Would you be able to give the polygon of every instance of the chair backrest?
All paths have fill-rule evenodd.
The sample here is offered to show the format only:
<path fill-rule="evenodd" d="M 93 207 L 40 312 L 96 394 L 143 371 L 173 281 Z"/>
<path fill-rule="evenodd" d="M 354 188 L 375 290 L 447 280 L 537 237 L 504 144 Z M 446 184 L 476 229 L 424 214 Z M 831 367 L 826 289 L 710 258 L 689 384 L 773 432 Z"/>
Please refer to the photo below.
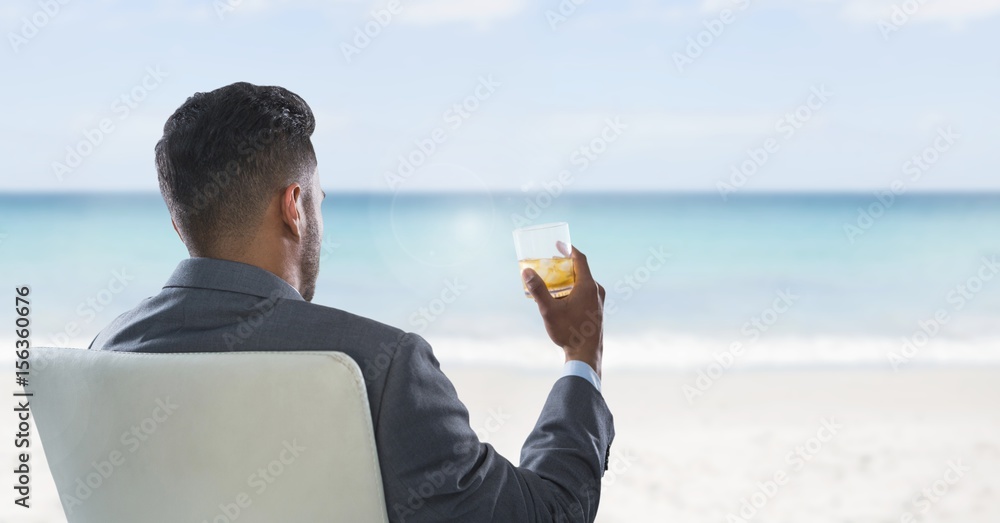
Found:
<path fill-rule="evenodd" d="M 241 523 L 286 521 L 307 522 L 387 522 L 384 496 L 364 381 L 356 362 L 339 352 L 259 352 L 148 354 L 56 348 L 35 348 L 31 350 L 31 380 L 27 388 L 41 441 L 69 523 L 125 523 L 144 522 Z"/>

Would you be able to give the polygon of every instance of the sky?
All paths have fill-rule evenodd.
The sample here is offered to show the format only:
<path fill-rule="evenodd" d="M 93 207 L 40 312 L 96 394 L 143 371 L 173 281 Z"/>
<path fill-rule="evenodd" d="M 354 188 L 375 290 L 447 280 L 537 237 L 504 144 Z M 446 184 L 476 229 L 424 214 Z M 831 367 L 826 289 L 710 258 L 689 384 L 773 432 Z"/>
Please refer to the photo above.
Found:
<path fill-rule="evenodd" d="M 318 117 L 314 140 L 324 189 L 338 191 L 555 191 L 878 191 L 897 185 L 908 191 L 1000 191 L 1000 133 L 994 119 L 1000 114 L 1000 0 L 713 0 L 662 2 L 635 0 L 401 0 L 390 1 L 248 0 L 122 1 L 20 0 L 0 6 L 5 45 L 0 51 L 7 117 L 0 128 L 0 191 L 156 191 L 153 149 L 167 117 L 190 95 L 239 81 L 283 86 L 303 96 Z"/>

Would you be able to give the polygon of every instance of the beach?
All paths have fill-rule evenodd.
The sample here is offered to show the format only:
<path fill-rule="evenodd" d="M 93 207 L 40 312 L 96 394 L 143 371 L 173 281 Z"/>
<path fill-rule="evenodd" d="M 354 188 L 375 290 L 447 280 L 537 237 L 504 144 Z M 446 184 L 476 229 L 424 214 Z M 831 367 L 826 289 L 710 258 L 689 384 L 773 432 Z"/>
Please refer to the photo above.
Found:
<path fill-rule="evenodd" d="M 647 521 L 727 522 L 731 521 L 884 523 L 913 521 L 994 523 L 1000 519 L 1000 431 L 1000 368 L 898 371 L 840 369 L 733 372 L 721 377 L 708 392 L 690 404 L 681 389 L 692 377 L 689 373 L 625 370 L 604 372 L 604 395 L 614 415 L 617 434 L 604 482 L 598 521 L 604 523 Z M 546 371 L 499 367 L 489 368 L 446 361 L 441 364 L 470 410 L 470 424 L 485 439 L 516 464 L 520 447 L 535 422 L 552 382 L 559 377 L 558 365 Z M 65 521 L 41 454 L 33 454 L 33 506 L 27 510 L 7 504 L 0 508 L 0 520 L 22 523 L 56 523 Z M 13 429 L 11 416 L 0 416 L 0 431 L 9 435 Z M 748 519 L 739 515 L 745 498 L 755 511 Z M 4 446 L 3 463 L 13 464 L 12 447 Z"/>
<path fill-rule="evenodd" d="M 916 522 L 997 523 L 1000 515 L 1000 433 L 1000 241 L 1000 196 L 967 194 L 907 195 L 860 236 L 845 237 L 844 229 L 871 200 L 871 195 L 750 195 L 725 202 L 707 194 L 563 195 L 538 220 L 570 222 L 574 243 L 587 254 L 593 274 L 606 287 L 604 391 L 618 430 L 597 521 L 912 523 Z M 547 340 L 536 306 L 522 295 L 508 218 L 523 211 L 523 195 L 344 195 L 330 191 L 315 303 L 358 314 L 425 336 L 469 408 L 472 427 L 514 462 L 561 368 L 562 353 Z M 159 290 L 185 253 L 158 194 L 0 195 L 0 222 L 13 224 L 4 248 L 33 255 L 9 259 L 12 284 L 31 286 L 32 346 L 85 347 L 107 323 Z M 0 504 L 0 521 L 61 522 L 58 499 L 36 448 L 31 510 Z M 0 447 L 3 464 L 14 465 L 13 447 Z M 0 415 L 0 433 L 11 434 L 13 418 Z M 10 353 L 0 354 L 0 368 L 11 368 Z"/>
<path fill-rule="evenodd" d="M 91 375 L 74 366 L 60 379 L 75 400 L 58 416 L 69 442 L 51 457 L 84 456 L 80 468 L 59 467 L 77 498 L 97 510 L 100 485 L 159 479 L 165 460 L 184 471 L 152 490 L 169 505 L 150 508 L 144 498 L 103 490 L 116 510 L 129 498 L 143 505 L 125 519 L 150 520 L 153 512 L 187 523 L 250 523 L 270 499 L 288 509 L 296 491 L 311 501 L 352 490 L 331 478 L 316 480 L 317 492 L 290 481 L 265 492 L 302 449 L 330 446 L 392 472 L 390 516 L 405 506 L 428 518 L 500 507 L 470 480 L 448 510 L 431 511 L 423 501 L 447 489 L 461 445 L 429 441 L 454 429 L 455 409 L 435 407 L 448 386 L 426 371 L 428 345 L 468 409 L 471 428 L 515 465 L 556 381 L 574 379 L 583 403 L 568 409 L 581 423 L 546 423 L 537 439 L 547 489 L 584 499 L 566 512 L 592 514 L 596 476 L 566 464 L 575 445 L 595 463 L 606 448 L 570 432 L 603 430 L 607 420 L 582 378 L 561 378 L 567 353 L 596 362 L 591 340 L 603 339 L 601 387 L 616 427 L 595 521 L 603 523 L 1000 523 L 1000 130 L 996 126 L 1000 0 L 688 1 L 480 0 L 100 2 L 8 1 L 0 11 L 9 42 L 5 165 L 0 175 L 0 334 L 0 461 L 0 523 L 64 523 L 66 519 L 33 422 L 19 435 L 20 391 L 43 385 L 41 361 L 20 368 L 23 346 L 87 350 L 90 346 L 149 352 L 340 350 L 356 356 L 376 402 L 381 463 L 335 426 L 311 441 L 301 428 L 322 418 L 289 399 L 304 377 L 255 367 L 234 384 L 195 393 L 187 369 L 169 374 L 170 393 L 150 394 L 148 376 L 107 372 L 79 385 L 71 380 Z M 231 419 L 187 409 L 162 429 L 169 410 L 221 398 L 227 392 L 243 402 Z M 263 433 L 280 436 L 279 461 L 231 443 Z M 531 265 L 561 301 L 553 305 L 526 290 L 525 267 Z M 197 427 L 225 435 L 224 448 L 166 444 L 201 440 Z M 320 455 L 302 460 L 358 483 L 360 477 Z M 134 417 L 107 395 L 157 403 Z M 30 509 L 16 505 L 20 478 L 31 478 Z M 194 477 L 205 478 L 230 498 L 217 500 Z M 81 435 L 107 448 L 85 457 Z M 44 391 L 35 389 L 33 415 L 44 412 Z M 398 355 L 393 338 L 421 354 Z M 594 381 L 584 362 L 569 368 Z M 318 519 L 286 512 L 273 519 Z"/>
<path fill-rule="evenodd" d="M 943 369 L 894 373 L 881 371 L 790 371 L 734 373 L 719 379 L 709 392 L 690 404 L 681 391 L 690 375 L 653 372 L 606 372 L 603 393 L 615 417 L 617 436 L 612 449 L 611 469 L 606 475 L 598 521 L 607 523 L 643 521 L 880 522 L 922 521 L 982 523 L 1000 521 L 1000 507 L 994 502 L 1000 493 L 1000 368 L 975 370 Z M 511 420 L 489 438 L 505 456 L 514 457 L 540 406 L 551 377 L 524 377 L 522 373 L 465 369 L 450 373 L 470 409 L 473 426 L 493 409 L 506 408 Z M 739 517 L 743 499 L 752 497 L 782 472 L 787 479 L 750 518 L 728 520 L 729 514 Z M 968 470 L 940 496 L 951 463 Z M 933 503 L 921 493 L 928 487 Z M 504 386 L 516 378 L 518 387 Z"/>
<path fill-rule="evenodd" d="M 994 233 L 1000 226 L 1000 195 L 914 195 L 903 198 L 860 237 L 845 237 L 844 229 L 869 202 L 869 195 L 750 195 L 725 202 L 711 194 L 562 195 L 535 222 L 567 221 L 574 245 L 587 255 L 593 277 L 607 289 L 606 331 L 620 342 L 619 358 L 647 367 L 653 357 L 658 367 L 686 368 L 737 342 L 773 347 L 748 353 L 748 360 L 767 365 L 886 362 L 886 352 L 900 349 L 903 339 L 935 338 L 919 352 L 936 362 L 974 364 L 1000 361 L 1000 242 Z M 314 303 L 345 310 L 428 337 L 437 348 L 455 338 L 464 342 L 448 356 L 490 364 L 502 362 L 515 340 L 545 341 L 536 308 L 524 298 L 511 233 L 510 217 L 524 211 L 521 194 L 458 195 L 446 194 L 414 195 L 338 194 L 332 191 L 324 206 L 324 240 Z M 158 292 L 187 252 L 170 225 L 170 219 L 159 194 L 116 194 L 0 196 L 0 221 L 12 231 L 1 245 L 11 253 L 33 253 L 5 261 L 14 285 L 30 285 L 35 302 L 33 340 L 38 346 L 84 346 L 115 317 Z M 947 323 L 928 325 L 940 312 L 948 316 Z M 535 357 L 518 358 L 521 365 L 536 366 Z M 647 355 L 651 339 L 660 354 Z"/>

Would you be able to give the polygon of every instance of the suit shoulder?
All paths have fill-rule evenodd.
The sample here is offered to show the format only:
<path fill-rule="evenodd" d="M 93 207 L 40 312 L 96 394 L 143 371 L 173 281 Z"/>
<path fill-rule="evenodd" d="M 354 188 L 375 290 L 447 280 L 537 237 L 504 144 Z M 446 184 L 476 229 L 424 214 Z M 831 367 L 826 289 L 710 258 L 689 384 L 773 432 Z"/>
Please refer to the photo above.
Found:
<path fill-rule="evenodd" d="M 288 310 L 296 315 L 301 315 L 311 321 L 319 321 L 346 331 L 383 341 L 397 341 L 406 336 L 407 332 L 399 328 L 365 317 L 332 307 L 316 304 L 309 302 L 295 300 L 287 302 Z"/>
<path fill-rule="evenodd" d="M 105 325 L 95 336 L 92 340 L 88 348 L 97 350 L 110 349 L 109 345 L 115 345 L 111 342 L 130 326 L 136 323 L 153 301 L 154 297 L 147 297 L 134 307 L 121 313 Z"/>

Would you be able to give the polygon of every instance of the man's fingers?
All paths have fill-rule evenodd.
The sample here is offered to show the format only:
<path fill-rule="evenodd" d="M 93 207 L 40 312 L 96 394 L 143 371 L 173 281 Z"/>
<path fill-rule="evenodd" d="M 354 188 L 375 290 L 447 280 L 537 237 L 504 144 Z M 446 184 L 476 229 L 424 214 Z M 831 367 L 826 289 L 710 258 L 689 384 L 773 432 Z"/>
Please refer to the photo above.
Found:
<path fill-rule="evenodd" d="M 567 257 L 571 257 L 570 247 L 564 242 L 558 240 L 556 243 L 557 250 L 562 254 Z"/>
<path fill-rule="evenodd" d="M 541 277 L 531 268 L 527 268 L 521 273 L 526 287 L 531 295 L 535 300 L 540 310 L 543 314 L 549 308 L 554 300 Z"/>
<path fill-rule="evenodd" d="M 592 281 L 593 279 L 586 256 L 575 247 L 573 247 L 572 256 L 574 266 L 575 280 L 578 281 Z"/>

